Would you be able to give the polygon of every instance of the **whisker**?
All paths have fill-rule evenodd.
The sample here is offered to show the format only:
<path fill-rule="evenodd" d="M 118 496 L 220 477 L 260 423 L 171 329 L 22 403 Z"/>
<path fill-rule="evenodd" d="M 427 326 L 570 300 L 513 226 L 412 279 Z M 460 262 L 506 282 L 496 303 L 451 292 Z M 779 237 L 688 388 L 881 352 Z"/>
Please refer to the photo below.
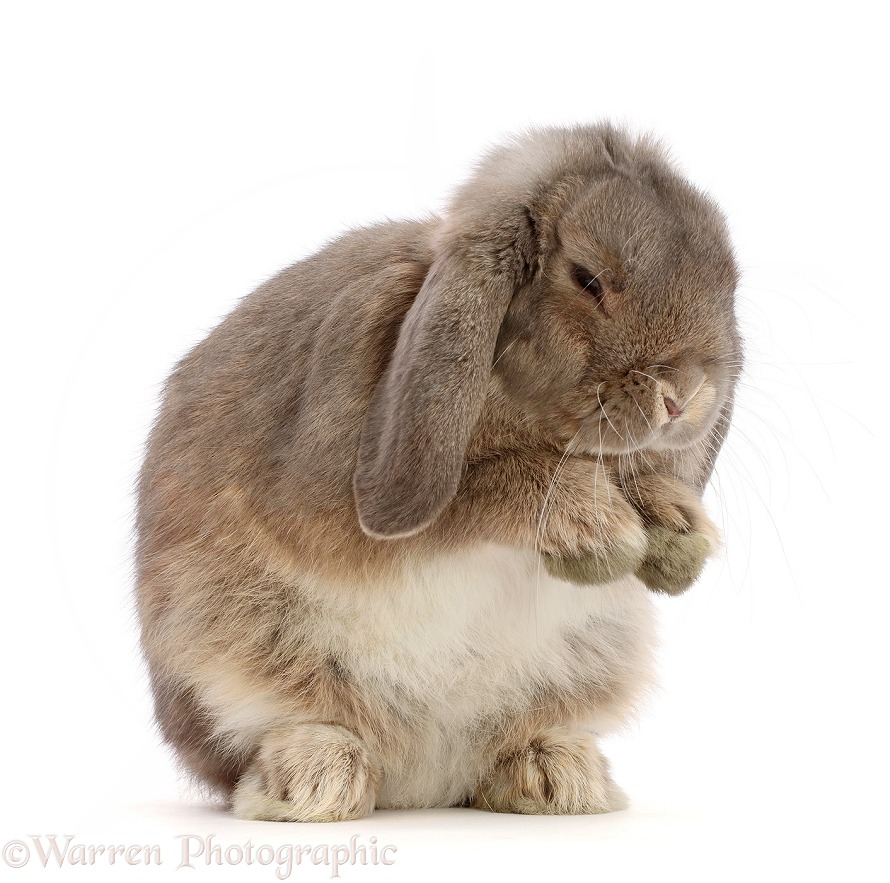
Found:
<path fill-rule="evenodd" d="M 599 474 L 603 456 L 602 449 L 603 445 L 602 428 L 602 420 L 597 422 L 599 437 L 599 444 L 597 456 L 596 470 L 594 474 L 594 512 L 599 525 L 599 512 L 597 508 L 597 504 L 598 496 L 597 491 Z"/>
<path fill-rule="evenodd" d="M 638 501 L 642 502 L 642 494 L 639 485 L 637 476 L 638 470 L 634 466 L 632 461 L 628 458 L 630 465 L 630 474 L 636 488 L 636 495 Z M 622 474 L 620 459 L 621 459 L 619 456 L 619 478 L 623 486 L 626 488 L 627 484 Z"/>
<path fill-rule="evenodd" d="M 581 431 L 580 427 L 567 444 L 564 452 L 555 469 L 548 486 L 538 519 L 538 524 L 536 530 L 534 548 L 537 560 L 534 598 L 535 620 L 535 630 L 536 642 L 538 638 L 537 623 L 537 614 L 542 562 L 541 551 L 541 544 L 550 509 L 552 492 L 561 473 L 572 452 L 572 447 Z"/>
<path fill-rule="evenodd" d="M 602 270 L 593 277 L 591 279 L 584 287 L 581 291 L 586 291 L 592 284 L 598 280 L 601 275 L 605 272 L 606 269 Z"/>
<path fill-rule="evenodd" d="M 633 233 L 627 240 L 622 247 L 618 253 L 624 258 L 624 252 L 627 247 L 634 238 L 645 232 L 649 232 L 651 228 L 651 224 L 646 224 Z"/>
<path fill-rule="evenodd" d="M 819 472 L 815 467 L 811 460 L 795 441 L 792 437 L 765 419 L 755 410 L 749 407 L 743 402 L 737 401 L 735 406 L 757 420 L 776 437 L 780 437 L 793 447 L 814 477 L 827 501 L 831 503 L 831 498 L 823 482 Z M 767 461 L 760 449 L 735 420 L 731 430 L 741 435 L 754 450 L 764 467 L 765 471 L 768 471 Z M 779 448 L 785 461 L 786 475 L 791 471 L 784 445 L 779 444 Z"/>
<path fill-rule="evenodd" d="M 654 368 L 661 368 L 674 371 L 680 371 L 676 367 L 660 364 L 655 364 L 647 366 L 647 370 Z"/>
<path fill-rule="evenodd" d="M 651 433 L 653 428 L 645 413 L 636 398 L 631 397 L 644 419 Z"/>
<path fill-rule="evenodd" d="M 604 385 L 605 381 L 601 381 L 597 388 L 596 394 L 599 405 L 602 412 L 612 429 L 619 438 L 624 441 L 623 436 L 619 433 L 609 417 L 601 398 L 599 391 L 602 385 Z"/>
<path fill-rule="evenodd" d="M 507 345 L 497 358 L 492 365 L 492 371 L 514 345 L 518 342 L 519 338 L 517 337 Z"/>
<path fill-rule="evenodd" d="M 639 374 L 648 378 L 655 382 L 656 388 L 661 382 L 656 378 L 649 374 L 645 372 L 633 369 L 629 372 Z"/>

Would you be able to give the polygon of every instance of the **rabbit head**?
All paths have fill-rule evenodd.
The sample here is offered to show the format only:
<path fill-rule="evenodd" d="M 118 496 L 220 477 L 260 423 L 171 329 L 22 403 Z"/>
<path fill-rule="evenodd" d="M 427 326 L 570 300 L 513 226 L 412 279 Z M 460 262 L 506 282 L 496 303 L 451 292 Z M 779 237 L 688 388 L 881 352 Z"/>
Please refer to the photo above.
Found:
<path fill-rule="evenodd" d="M 614 455 L 699 449 L 701 459 L 712 462 L 725 430 L 741 355 L 734 311 L 734 294 L 738 273 L 723 219 L 715 203 L 680 177 L 657 143 L 605 126 L 537 130 L 491 152 L 451 201 L 437 234 L 434 261 L 400 329 L 396 346 L 364 420 L 353 489 L 363 531 L 379 538 L 413 535 L 431 523 L 454 497 L 464 468 L 467 448 L 495 379 L 506 402 L 560 448 L 584 453 Z"/>

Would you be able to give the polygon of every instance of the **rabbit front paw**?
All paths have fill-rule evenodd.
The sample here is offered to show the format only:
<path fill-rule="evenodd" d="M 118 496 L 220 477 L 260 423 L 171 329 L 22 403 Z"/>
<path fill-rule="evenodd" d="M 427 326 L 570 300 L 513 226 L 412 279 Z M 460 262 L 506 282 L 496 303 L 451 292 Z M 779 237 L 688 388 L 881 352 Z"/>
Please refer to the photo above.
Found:
<path fill-rule="evenodd" d="M 595 585 L 607 583 L 634 572 L 643 566 L 644 556 L 639 546 L 631 542 L 618 543 L 607 549 L 595 549 L 572 556 L 560 556 L 543 553 L 542 558 L 546 569 L 550 575 L 567 582 L 583 585 Z"/>
<path fill-rule="evenodd" d="M 719 533 L 705 511 L 699 499 L 690 488 L 678 480 L 669 476 L 653 474 L 632 477 L 624 488 L 627 497 L 643 518 L 648 539 L 648 549 L 634 574 L 650 589 L 672 595 L 682 593 L 698 579 L 708 558 L 712 556 L 719 546 Z"/>
<path fill-rule="evenodd" d="M 554 498 L 542 517 L 540 549 L 544 565 L 550 575 L 565 581 L 581 585 L 605 584 L 635 572 L 642 564 L 646 554 L 648 541 L 642 520 L 602 465 L 579 459 L 562 473 L 560 483 L 565 492 L 560 493 L 554 488 Z"/>

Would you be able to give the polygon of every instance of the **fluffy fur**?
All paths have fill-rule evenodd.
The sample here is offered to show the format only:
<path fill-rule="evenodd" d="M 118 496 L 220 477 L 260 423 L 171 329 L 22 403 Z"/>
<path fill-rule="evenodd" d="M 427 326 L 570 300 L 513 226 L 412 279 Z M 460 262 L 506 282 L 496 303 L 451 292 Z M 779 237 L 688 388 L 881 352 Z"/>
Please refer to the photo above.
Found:
<path fill-rule="evenodd" d="M 312 821 L 356 818 L 376 807 L 473 805 L 498 812 L 599 813 L 626 805 L 595 739 L 628 718 L 650 682 L 653 629 L 649 589 L 678 593 L 695 580 L 718 538 L 698 500 L 728 428 L 740 351 L 732 304 L 737 272 L 721 215 L 711 201 L 678 176 L 657 144 L 602 126 L 535 130 L 490 153 L 439 219 L 376 225 L 351 232 L 259 287 L 176 367 L 167 385 L 138 486 L 138 597 L 144 647 L 162 731 L 190 772 L 231 797 L 236 813 L 248 818 Z"/>

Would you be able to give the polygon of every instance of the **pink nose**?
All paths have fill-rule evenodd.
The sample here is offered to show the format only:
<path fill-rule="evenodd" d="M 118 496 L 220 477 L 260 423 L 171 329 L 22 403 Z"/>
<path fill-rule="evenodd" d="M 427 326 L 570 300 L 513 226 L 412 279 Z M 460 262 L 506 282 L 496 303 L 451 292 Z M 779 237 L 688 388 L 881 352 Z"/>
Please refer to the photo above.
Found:
<path fill-rule="evenodd" d="M 678 406 L 674 400 L 668 397 L 664 397 L 664 403 L 670 419 L 673 420 L 681 416 L 684 410 Z"/>

